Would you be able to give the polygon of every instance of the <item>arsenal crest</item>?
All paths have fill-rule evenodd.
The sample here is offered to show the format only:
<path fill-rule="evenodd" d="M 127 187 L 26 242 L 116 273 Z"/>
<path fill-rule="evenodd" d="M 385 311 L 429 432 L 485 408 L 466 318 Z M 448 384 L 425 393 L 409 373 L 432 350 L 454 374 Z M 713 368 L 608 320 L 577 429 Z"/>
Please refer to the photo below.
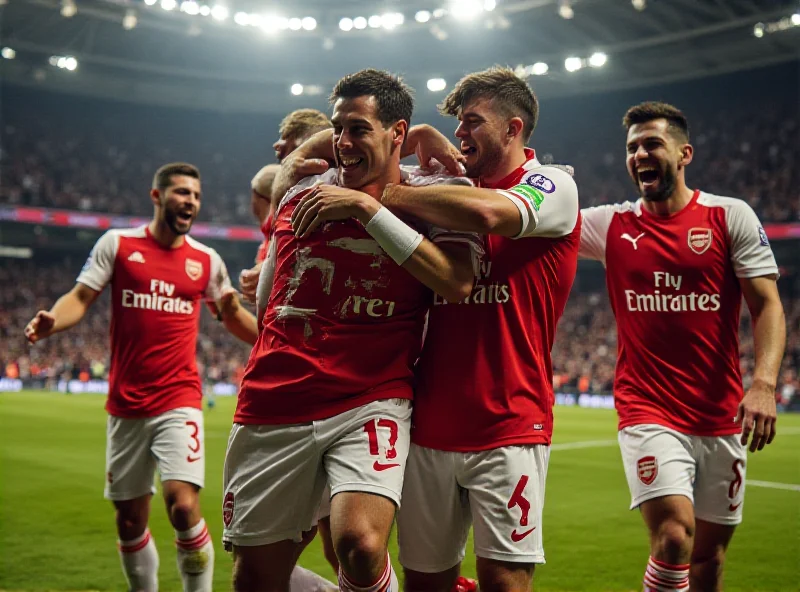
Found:
<path fill-rule="evenodd" d="M 185 270 L 188 276 L 191 280 L 196 281 L 202 277 L 203 273 L 203 266 L 201 262 L 188 258 L 185 261 Z"/>
<path fill-rule="evenodd" d="M 653 456 L 646 456 L 641 458 L 637 462 L 637 471 L 639 480 L 645 485 L 651 485 L 657 477 L 658 471 L 658 466 L 656 458 Z"/>
<path fill-rule="evenodd" d="M 223 520 L 226 527 L 229 527 L 233 518 L 234 508 L 234 496 L 233 492 L 228 491 L 225 496 L 223 503 Z"/>
<path fill-rule="evenodd" d="M 700 255 L 707 251 L 711 245 L 713 240 L 713 233 L 711 229 L 701 228 L 691 228 L 688 233 L 688 245 L 693 252 Z"/>

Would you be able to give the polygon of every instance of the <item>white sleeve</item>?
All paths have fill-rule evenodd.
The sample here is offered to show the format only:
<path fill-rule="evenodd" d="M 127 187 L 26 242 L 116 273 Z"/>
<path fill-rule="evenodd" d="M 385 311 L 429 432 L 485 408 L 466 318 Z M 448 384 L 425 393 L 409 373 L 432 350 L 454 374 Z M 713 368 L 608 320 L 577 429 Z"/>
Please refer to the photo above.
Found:
<path fill-rule="evenodd" d="M 731 248 L 731 259 L 737 278 L 752 278 L 764 276 L 773 276 L 777 279 L 779 275 L 777 264 L 766 234 L 756 214 L 748 204 L 741 200 L 731 200 L 731 205 L 726 208 L 726 220 Z"/>
<path fill-rule="evenodd" d="M 545 237 L 556 238 L 570 234 L 574 229 L 578 219 L 579 204 L 577 187 L 574 180 L 568 172 L 557 167 L 543 166 L 528 172 L 517 185 L 507 190 L 498 190 L 498 193 L 512 201 L 518 209 L 521 219 L 521 232 L 513 238 L 536 237 Z"/>
<path fill-rule="evenodd" d="M 216 302 L 221 299 L 224 295 L 235 291 L 232 285 L 225 263 L 216 251 L 211 250 L 210 256 L 211 264 L 210 277 L 206 288 L 205 295 L 206 299 Z"/>
<path fill-rule="evenodd" d="M 268 247 L 268 251 L 261 269 L 257 286 L 256 298 L 257 320 L 260 323 L 267 306 L 273 285 L 276 263 L 277 252 L 275 240 L 270 240 Z"/>
<path fill-rule="evenodd" d="M 608 230 L 614 215 L 617 210 L 614 205 L 604 205 L 581 209 L 582 221 L 579 254 L 580 258 L 599 260 L 605 265 L 606 246 Z"/>
<path fill-rule="evenodd" d="M 113 275 L 114 265 L 119 245 L 119 235 L 113 231 L 108 231 L 99 238 L 94 246 L 76 281 L 98 292 L 102 291 L 110 282 Z"/>

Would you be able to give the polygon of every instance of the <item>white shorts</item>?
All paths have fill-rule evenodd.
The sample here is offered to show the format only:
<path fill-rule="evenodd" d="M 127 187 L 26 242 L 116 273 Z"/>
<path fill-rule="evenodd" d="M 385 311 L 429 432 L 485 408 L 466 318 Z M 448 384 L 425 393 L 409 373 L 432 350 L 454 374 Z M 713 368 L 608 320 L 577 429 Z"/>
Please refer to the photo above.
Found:
<path fill-rule="evenodd" d="M 194 484 L 200 487 L 204 486 L 205 455 L 203 414 L 199 409 L 184 407 L 175 409 L 154 417 L 132 419 L 109 416 L 107 422 L 106 475 L 105 498 L 115 501 L 124 501 L 155 493 L 154 482 L 154 473 L 157 467 L 162 481 L 177 480 Z"/>
<path fill-rule="evenodd" d="M 331 492 L 330 485 L 326 484 L 322 494 L 319 507 L 316 515 L 317 521 L 330 517 L 331 511 Z"/>
<path fill-rule="evenodd" d="M 542 513 L 544 502 L 545 484 L 550 450 L 548 446 L 510 446 L 474 453 L 440 451 L 411 444 L 403 493 L 404 503 L 398 514 L 399 561 L 405 568 L 424 573 L 436 573 L 448 570 L 463 560 L 470 525 L 474 524 L 474 547 L 477 557 L 520 563 L 545 563 L 542 536 Z"/>
<path fill-rule="evenodd" d="M 314 526 L 324 488 L 329 482 L 331 495 L 347 491 L 365 492 L 387 497 L 399 506 L 410 437 L 411 402 L 403 398 L 377 401 L 327 419 L 302 424 L 282 425 L 250 425 L 234 424 L 229 438 L 224 468 L 223 539 L 225 543 L 240 546 L 259 546 L 283 540 L 301 541 L 302 534 Z"/>
<path fill-rule="evenodd" d="M 687 435 L 659 425 L 647 424 L 623 428 L 618 435 L 625 472 L 632 498 L 631 510 L 648 500 L 669 495 L 683 495 L 693 502 L 696 518 L 716 524 L 733 525 L 741 523 L 742 517 L 747 456 L 745 447 L 741 443 L 738 435 L 707 437 Z"/>

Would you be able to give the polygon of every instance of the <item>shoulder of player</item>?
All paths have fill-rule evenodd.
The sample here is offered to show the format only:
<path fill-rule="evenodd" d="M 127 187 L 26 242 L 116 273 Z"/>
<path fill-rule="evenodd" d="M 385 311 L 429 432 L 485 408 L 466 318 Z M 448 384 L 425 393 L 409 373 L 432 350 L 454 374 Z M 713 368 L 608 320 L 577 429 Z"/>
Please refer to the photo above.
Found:
<path fill-rule="evenodd" d="M 700 192 L 697 201 L 698 205 L 713 208 L 723 208 L 727 212 L 732 213 L 751 212 L 752 208 L 745 200 L 735 197 L 721 196 L 704 192 Z"/>
<path fill-rule="evenodd" d="M 192 249 L 206 255 L 212 259 L 221 259 L 220 255 L 219 255 L 215 249 L 209 246 L 204 244 L 188 235 L 186 235 L 185 238 L 187 245 Z"/>
<path fill-rule="evenodd" d="M 327 171 L 319 175 L 314 175 L 303 178 L 299 182 L 289 189 L 279 201 L 278 210 L 289 201 L 295 197 L 300 193 L 318 184 L 323 184 L 338 185 L 338 169 L 332 168 Z"/>
<path fill-rule="evenodd" d="M 145 225 L 139 227 L 120 229 L 109 229 L 99 238 L 96 244 L 96 248 L 107 249 L 111 249 L 115 251 L 119 248 L 120 242 L 124 239 L 145 239 L 147 235 Z"/>
<path fill-rule="evenodd" d="M 572 197 L 577 199 L 578 192 L 577 185 L 574 179 L 568 172 L 561 168 L 547 165 L 541 165 L 527 170 L 515 186 L 529 186 L 545 195 L 552 195 L 560 197 Z"/>
<path fill-rule="evenodd" d="M 465 177 L 457 177 L 444 172 L 443 167 L 432 171 L 424 169 L 418 166 L 413 166 L 401 165 L 401 173 L 404 183 L 410 186 L 425 186 L 443 184 L 469 186 L 473 186 L 473 182 L 469 179 Z"/>

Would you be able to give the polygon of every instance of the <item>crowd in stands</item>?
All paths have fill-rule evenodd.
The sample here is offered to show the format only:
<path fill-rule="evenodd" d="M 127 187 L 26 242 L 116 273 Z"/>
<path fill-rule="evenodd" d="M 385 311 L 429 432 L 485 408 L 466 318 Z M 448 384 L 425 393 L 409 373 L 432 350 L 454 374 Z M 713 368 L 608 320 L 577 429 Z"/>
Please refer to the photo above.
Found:
<path fill-rule="evenodd" d="M 57 297 L 71 288 L 83 260 L 76 257 L 47 265 L 30 261 L 0 259 L 0 376 L 27 379 L 38 379 L 52 389 L 60 379 L 104 379 L 108 372 L 108 339 L 110 308 L 106 293 L 90 309 L 86 318 L 70 331 L 56 335 L 33 346 L 28 345 L 23 334 L 24 326 L 38 310 L 50 308 Z M 596 291 L 574 290 L 560 323 L 553 352 L 554 385 L 557 392 L 608 394 L 612 392 L 616 352 L 616 327 L 606 294 L 598 285 Z M 249 347 L 227 334 L 221 324 L 204 311 L 198 340 L 197 363 L 205 383 L 228 382 L 237 385 L 249 353 Z M 781 371 L 778 392 L 779 401 L 786 406 L 795 394 L 800 398 L 800 382 L 796 373 L 800 363 L 800 278 L 794 277 L 780 283 L 789 330 L 786 354 Z M 754 362 L 754 354 L 750 319 L 744 306 L 741 327 L 741 364 L 745 386 L 750 385 Z"/>

